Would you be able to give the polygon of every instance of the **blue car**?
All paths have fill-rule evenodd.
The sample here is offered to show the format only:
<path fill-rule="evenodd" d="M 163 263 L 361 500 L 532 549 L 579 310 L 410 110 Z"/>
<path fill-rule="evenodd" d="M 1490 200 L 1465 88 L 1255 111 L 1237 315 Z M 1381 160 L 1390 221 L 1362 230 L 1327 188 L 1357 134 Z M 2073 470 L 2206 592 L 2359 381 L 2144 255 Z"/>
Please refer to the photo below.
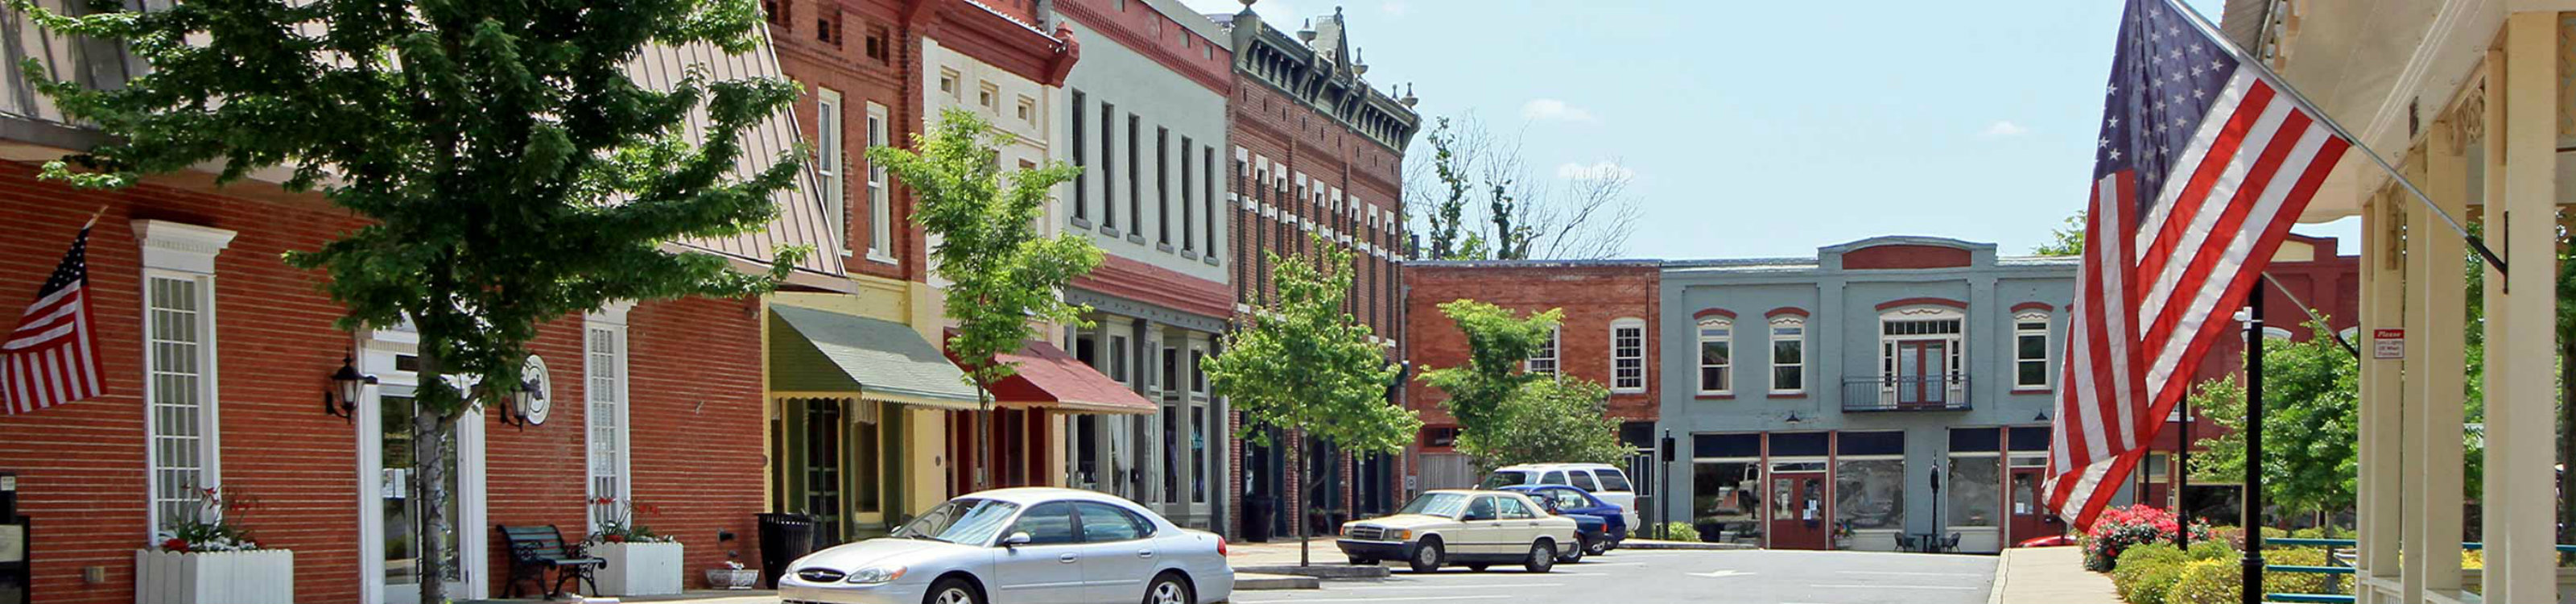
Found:
<path fill-rule="evenodd" d="M 1589 554 L 1600 555 L 1612 550 L 1630 534 L 1626 525 L 1623 508 L 1605 501 L 1577 487 L 1565 485 L 1518 485 L 1502 487 L 1501 490 L 1519 492 L 1559 515 L 1575 517 L 1585 532 L 1585 548 Z M 1591 527 L 1582 522 L 1582 516 L 1597 517 L 1602 524 L 1598 534 L 1591 533 Z"/>

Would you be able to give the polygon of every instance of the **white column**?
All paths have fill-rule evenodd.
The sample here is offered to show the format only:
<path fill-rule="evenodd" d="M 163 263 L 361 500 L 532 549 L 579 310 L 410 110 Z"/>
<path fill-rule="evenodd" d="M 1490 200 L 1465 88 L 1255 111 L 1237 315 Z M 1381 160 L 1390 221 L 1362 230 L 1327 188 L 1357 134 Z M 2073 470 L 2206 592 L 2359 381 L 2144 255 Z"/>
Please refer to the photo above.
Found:
<path fill-rule="evenodd" d="M 2424 316 L 2422 334 L 2410 333 L 2410 341 L 2421 340 L 2425 354 L 2422 379 L 2411 379 L 2412 400 L 2417 401 L 2415 443 L 2417 451 L 2409 492 L 2422 503 L 2408 517 L 2421 519 L 2419 529 L 2406 535 L 2409 555 L 2421 552 L 2423 576 L 2419 584 L 2426 591 L 2455 594 L 2459 588 L 2464 487 L 2463 430 L 2465 371 L 2465 242 L 2429 211 L 2411 213 L 2410 253 L 2426 252 L 2420 263 L 2410 257 L 2410 269 L 2421 267 L 2410 279 L 2420 279 L 2421 285 L 2410 291 L 2410 326 L 2414 316 Z M 2434 203 L 2452 217 L 2466 213 L 2465 159 L 2454 120 L 2437 120 L 2424 151 L 2425 186 Z"/>
<path fill-rule="evenodd" d="M 2558 14 L 2551 11 L 2513 13 L 2506 21 L 2505 120 L 2491 129 L 2503 135 L 2506 160 L 2503 240 L 2509 271 L 2501 304 L 2490 304 L 2489 321 L 2502 320 L 2509 328 L 2502 346 L 2492 345 L 2487 357 L 2508 367 L 2509 396 L 2489 399 L 2486 513 L 2508 530 L 2487 534 L 2485 599 L 2497 602 L 2556 602 L 2554 565 L 2555 351 L 2555 153 L 2557 112 Z"/>
<path fill-rule="evenodd" d="M 2405 215 L 2403 321 L 2405 334 L 2402 387 L 2399 470 L 2403 489 L 2401 530 L 2402 566 L 2399 602 L 2424 602 L 2429 553 L 2421 536 L 2427 531 L 2427 508 L 2436 500 L 2423 489 L 2428 452 L 2425 448 L 2427 408 L 2439 403 L 2428 403 L 2428 394 L 2437 392 L 2430 386 L 2439 380 L 2427 379 L 2438 360 L 2430 346 L 2439 321 L 2427 309 L 2432 289 L 2441 281 L 2430 276 L 2446 268 L 2432 249 L 2432 242 L 2448 233 L 2429 237 L 2439 227 L 2432 211 L 2410 196 L 2399 196 L 2395 202 Z M 2402 172 L 2413 182 L 2424 182 L 2425 155 L 2409 152 Z"/>
<path fill-rule="evenodd" d="M 2501 87 L 2503 80 L 2504 50 L 2492 47 L 2486 54 L 2484 105 L 2484 119 L 2481 123 L 2483 159 L 2481 221 L 2489 246 L 2500 254 L 2509 251 L 2502 247 L 2503 219 L 2506 171 L 2504 167 L 2505 141 L 2502 130 L 2505 118 Z M 2483 266 L 2484 337 L 2488 358 L 2483 369 L 2484 401 L 2506 400 L 2513 385 L 2508 378 L 2511 367 L 2494 358 L 2509 339 L 2510 324 L 2496 317 L 2505 294 L 2505 276 L 2491 265 Z M 2483 493 L 2481 499 L 2483 540 L 2490 545 L 2500 544 L 2497 538 L 2509 530 L 2503 516 L 2487 512 L 2487 503 L 2505 495 L 2508 486 L 2491 481 L 2501 469 L 2489 463 L 2481 477 Z M 2488 585 L 2510 573 L 2498 568 L 2485 568 L 2482 583 Z M 2489 426 L 2497 423 L 2499 409 L 2490 403 L 2484 422 Z"/>
<path fill-rule="evenodd" d="M 2359 479 L 2360 576 L 2390 583 L 2399 579 L 2399 546 L 2403 511 L 2401 414 L 2401 361 L 2375 359 L 2367 341 L 2355 343 L 2366 350 L 2361 363 L 2361 437 Z M 2361 240 L 2361 312 L 2359 333 L 2366 338 L 2379 329 L 2399 328 L 2402 320 L 2403 276 L 2397 250 L 2395 199 L 2376 195 L 2365 207 Z M 2377 590 L 2356 590 L 2365 604 L 2379 601 Z"/>

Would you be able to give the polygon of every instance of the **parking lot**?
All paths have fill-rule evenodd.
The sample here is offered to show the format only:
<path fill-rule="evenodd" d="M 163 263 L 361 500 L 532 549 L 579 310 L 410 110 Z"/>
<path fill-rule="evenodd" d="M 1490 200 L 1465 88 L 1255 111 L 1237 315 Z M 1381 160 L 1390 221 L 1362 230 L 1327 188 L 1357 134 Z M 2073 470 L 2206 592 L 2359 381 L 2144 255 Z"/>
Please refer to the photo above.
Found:
<path fill-rule="evenodd" d="M 1321 589 L 1237 592 L 1236 604 L 1474 604 L 1484 601 L 1745 604 L 1977 604 L 1987 602 L 1998 558 L 1989 556 L 1787 551 L 1664 551 L 1624 550 L 1542 574 L 1523 573 L 1513 566 L 1479 573 L 1453 567 L 1431 575 L 1398 571 L 1384 580 L 1325 581 Z"/>

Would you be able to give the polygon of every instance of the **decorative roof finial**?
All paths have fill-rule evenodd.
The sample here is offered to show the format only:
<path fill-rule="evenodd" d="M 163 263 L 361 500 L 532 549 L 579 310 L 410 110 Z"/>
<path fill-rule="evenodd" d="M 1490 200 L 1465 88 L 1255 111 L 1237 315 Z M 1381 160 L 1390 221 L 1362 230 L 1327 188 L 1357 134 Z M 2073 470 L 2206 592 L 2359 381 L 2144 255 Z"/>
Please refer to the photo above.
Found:
<path fill-rule="evenodd" d="M 1403 97 L 1398 101 L 1403 105 L 1409 108 L 1414 106 L 1418 103 L 1418 99 L 1413 92 L 1413 85 L 1407 82 L 1405 93 Z"/>
<path fill-rule="evenodd" d="M 1365 75 L 1368 71 L 1368 67 L 1361 55 L 1361 50 L 1354 48 L 1354 61 L 1353 70 L 1355 75 Z"/>
<path fill-rule="evenodd" d="M 1312 19 L 1310 18 L 1305 20 L 1303 25 L 1296 35 L 1301 41 L 1311 44 L 1317 38 L 1318 33 L 1313 27 Z"/>

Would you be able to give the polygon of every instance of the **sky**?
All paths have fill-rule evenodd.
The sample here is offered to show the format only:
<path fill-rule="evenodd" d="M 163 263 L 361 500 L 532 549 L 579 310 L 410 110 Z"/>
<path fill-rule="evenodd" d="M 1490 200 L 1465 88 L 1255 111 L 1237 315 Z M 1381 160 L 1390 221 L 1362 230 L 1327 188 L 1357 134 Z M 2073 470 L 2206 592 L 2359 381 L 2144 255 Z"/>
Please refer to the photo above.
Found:
<path fill-rule="evenodd" d="M 1812 256 L 1816 248 L 1878 235 L 1929 235 L 1992 243 L 2004 254 L 2026 254 L 2084 205 L 2120 2 L 2104 0 L 1761 2 L 1691 0 L 1258 0 L 1253 9 L 1285 31 L 1340 7 L 1375 88 L 1412 85 L 1425 118 L 1473 115 L 1495 131 L 1522 135 L 1524 161 L 1539 178 L 1566 178 L 1597 170 L 1627 170 L 1642 214 L 1623 256 L 1666 259 Z M 2296 227 L 2295 232 L 2357 239 L 2357 219 Z M 1182 0 L 1200 12 L 1238 12 L 1240 0 Z M 2215 20 L 2221 0 L 2188 0 Z M 1411 150 L 1428 152 L 1419 134 Z"/>

